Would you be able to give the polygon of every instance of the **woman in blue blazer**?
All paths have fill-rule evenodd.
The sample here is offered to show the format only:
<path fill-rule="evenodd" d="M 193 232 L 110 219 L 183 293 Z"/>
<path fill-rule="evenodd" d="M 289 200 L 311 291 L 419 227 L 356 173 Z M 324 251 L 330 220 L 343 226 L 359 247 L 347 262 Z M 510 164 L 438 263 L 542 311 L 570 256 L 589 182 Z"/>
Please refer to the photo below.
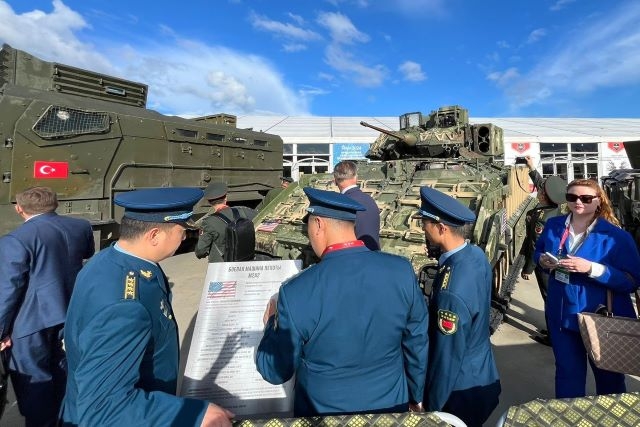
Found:
<path fill-rule="evenodd" d="M 605 193 L 594 180 L 575 180 L 567 186 L 566 198 L 570 214 L 549 219 L 536 245 L 534 260 L 544 269 L 550 272 L 546 313 L 556 364 L 555 386 L 557 399 L 585 396 L 587 354 L 579 332 L 577 312 L 595 312 L 599 305 L 606 304 L 607 289 L 614 291 L 613 311 L 616 316 L 636 317 L 630 295 L 640 284 L 640 257 L 634 241 L 630 234 L 621 229 Z M 621 393 L 626 391 L 624 375 L 599 369 L 589 360 L 594 374 L 597 394 Z"/>

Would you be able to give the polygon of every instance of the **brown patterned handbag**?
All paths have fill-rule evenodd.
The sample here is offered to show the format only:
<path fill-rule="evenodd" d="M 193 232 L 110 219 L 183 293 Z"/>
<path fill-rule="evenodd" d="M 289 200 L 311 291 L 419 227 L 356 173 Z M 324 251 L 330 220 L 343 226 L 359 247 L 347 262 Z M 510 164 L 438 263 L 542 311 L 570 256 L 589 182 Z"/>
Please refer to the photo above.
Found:
<path fill-rule="evenodd" d="M 588 354 L 598 368 L 621 373 L 635 375 L 640 375 L 640 320 L 631 318 L 614 316 L 612 310 L 613 293 L 608 289 L 606 313 L 590 313 L 585 312 L 577 314 L 582 339 Z M 640 295 L 635 291 L 636 306 L 640 314 Z"/>

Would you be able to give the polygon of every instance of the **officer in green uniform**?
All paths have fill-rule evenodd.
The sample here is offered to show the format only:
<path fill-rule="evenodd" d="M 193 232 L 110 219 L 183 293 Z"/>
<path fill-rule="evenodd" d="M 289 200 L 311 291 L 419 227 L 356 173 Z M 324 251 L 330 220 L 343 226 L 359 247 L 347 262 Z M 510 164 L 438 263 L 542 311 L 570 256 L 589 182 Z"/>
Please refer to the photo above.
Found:
<path fill-rule="evenodd" d="M 231 427 L 232 413 L 208 402 L 175 396 L 179 363 L 179 340 L 176 322 L 171 305 L 172 295 L 167 278 L 158 263 L 172 255 L 185 237 L 185 228 L 193 226 L 189 221 L 193 205 L 202 197 L 203 191 L 197 188 L 162 188 L 127 192 L 116 195 L 114 203 L 125 208 L 118 241 L 91 258 L 78 275 L 69 306 L 64 334 L 68 366 L 68 375 L 62 413 L 62 426 L 204 426 Z"/>
<path fill-rule="evenodd" d="M 289 186 L 289 184 L 293 182 L 293 178 L 289 177 L 280 176 L 281 182 L 281 187 L 272 189 L 266 194 L 264 198 L 256 207 L 256 211 L 260 212 L 259 211 L 270 203 L 285 189 Z"/>
<path fill-rule="evenodd" d="M 520 276 L 527 281 L 533 271 L 543 300 L 546 304 L 548 276 L 541 267 L 534 262 L 533 255 L 536 243 L 543 230 L 547 219 L 562 214 L 561 207 L 564 201 L 567 185 L 566 181 L 558 176 L 551 176 L 545 179 L 537 171 L 530 156 L 526 156 L 527 165 L 530 171 L 529 175 L 537 190 L 538 205 L 527 213 L 526 222 L 526 235 L 520 252 L 525 258 L 525 263 Z M 540 330 L 540 335 L 533 336 L 534 340 L 545 345 L 551 345 L 548 333 L 548 328 Z"/>
<path fill-rule="evenodd" d="M 195 250 L 195 254 L 197 258 L 203 258 L 208 256 L 209 262 L 225 262 L 224 256 L 226 245 L 226 238 L 225 231 L 227 223 L 219 215 L 224 215 L 229 221 L 234 218 L 232 208 L 227 205 L 227 198 L 228 188 L 226 184 L 222 182 L 216 182 L 211 184 L 205 189 L 204 197 L 209 203 L 211 207 L 208 213 L 197 222 L 201 229 L 200 234 Z M 241 206 L 234 206 L 241 217 L 252 220 L 256 215 L 256 211 L 250 208 Z"/>

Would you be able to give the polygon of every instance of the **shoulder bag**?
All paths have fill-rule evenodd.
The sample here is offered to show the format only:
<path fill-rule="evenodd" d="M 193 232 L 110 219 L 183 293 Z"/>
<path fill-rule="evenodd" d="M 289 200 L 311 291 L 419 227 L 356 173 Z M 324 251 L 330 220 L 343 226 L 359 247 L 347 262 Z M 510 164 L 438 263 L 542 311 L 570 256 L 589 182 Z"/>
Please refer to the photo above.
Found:
<path fill-rule="evenodd" d="M 614 316 L 612 310 L 613 292 L 607 289 L 607 304 L 606 311 L 600 310 L 596 313 L 578 313 L 578 321 L 582 339 L 588 354 L 598 368 L 614 372 L 635 375 L 640 375 L 640 322 L 639 318 L 618 317 Z M 640 297 L 636 289 L 635 294 L 636 306 L 640 314 Z"/>

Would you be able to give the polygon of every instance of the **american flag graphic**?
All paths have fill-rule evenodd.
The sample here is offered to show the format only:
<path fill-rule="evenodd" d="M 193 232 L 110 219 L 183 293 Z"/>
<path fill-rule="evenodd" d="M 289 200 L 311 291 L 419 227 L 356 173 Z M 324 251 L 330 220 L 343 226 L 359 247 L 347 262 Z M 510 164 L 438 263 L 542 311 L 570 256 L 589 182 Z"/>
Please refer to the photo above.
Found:
<path fill-rule="evenodd" d="M 256 231 L 273 232 L 278 225 L 280 224 L 280 220 L 268 220 L 263 222 L 257 227 Z"/>
<path fill-rule="evenodd" d="M 219 282 L 221 281 L 213 282 L 213 281 L 209 283 L 208 289 L 208 293 L 207 298 L 218 298 L 235 297 L 236 293 L 236 289 L 237 281 L 231 281 Z"/>

